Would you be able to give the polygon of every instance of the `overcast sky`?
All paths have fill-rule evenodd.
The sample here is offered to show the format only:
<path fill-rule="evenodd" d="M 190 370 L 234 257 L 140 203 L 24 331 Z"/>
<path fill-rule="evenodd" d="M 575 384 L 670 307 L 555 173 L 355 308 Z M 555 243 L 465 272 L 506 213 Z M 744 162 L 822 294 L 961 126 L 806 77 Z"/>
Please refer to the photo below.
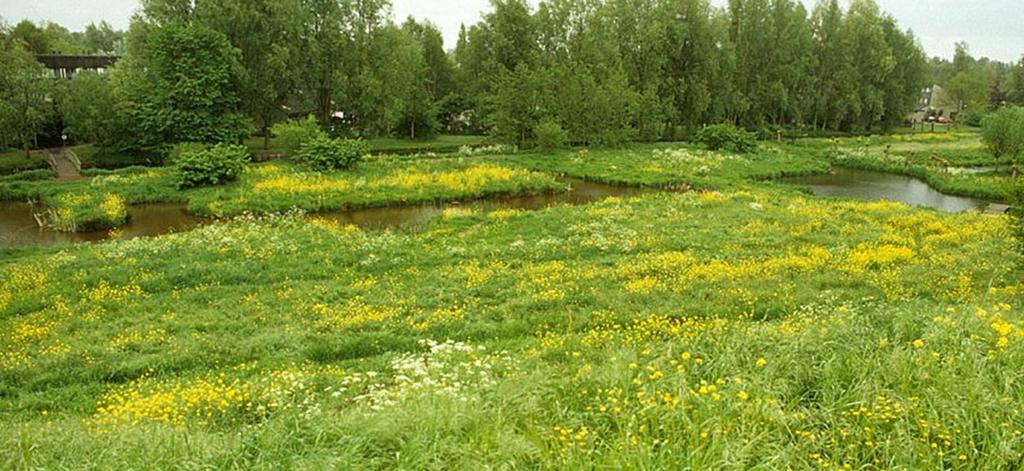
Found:
<path fill-rule="evenodd" d="M 985 56 L 1004 61 L 1018 61 L 1024 53 L 1024 0 L 877 0 L 881 7 L 896 17 L 902 27 L 913 29 L 929 56 L 951 57 L 955 41 L 967 41 L 976 57 Z M 26 18 L 36 21 L 51 20 L 75 30 L 80 30 L 90 23 L 105 20 L 119 28 L 127 27 L 129 19 L 139 4 L 137 0 L 0 0 L 0 15 L 10 24 Z M 461 24 L 472 24 L 478 20 L 481 13 L 489 8 L 489 0 L 392 0 L 396 19 L 401 20 L 410 15 L 431 20 L 444 31 L 448 48 L 453 47 Z M 711 0 L 715 5 L 723 5 L 728 0 Z M 816 0 L 801 0 L 810 7 Z"/>

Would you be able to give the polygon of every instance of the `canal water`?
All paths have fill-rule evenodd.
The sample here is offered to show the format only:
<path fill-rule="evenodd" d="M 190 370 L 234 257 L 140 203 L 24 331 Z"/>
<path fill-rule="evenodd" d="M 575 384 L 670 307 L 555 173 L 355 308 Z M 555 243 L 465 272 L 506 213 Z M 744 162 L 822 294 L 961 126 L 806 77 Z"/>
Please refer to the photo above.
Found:
<path fill-rule="evenodd" d="M 337 221 L 345 225 L 350 224 L 369 229 L 394 229 L 420 226 L 439 216 L 447 209 L 462 208 L 483 212 L 512 209 L 536 210 L 559 205 L 581 205 L 613 197 L 627 198 L 661 190 L 609 185 L 570 178 L 561 178 L 563 182 L 570 186 L 571 192 L 511 197 L 498 197 L 466 202 L 436 203 L 334 211 L 316 214 L 316 217 Z M 186 230 L 214 222 L 187 214 L 185 203 L 134 205 L 129 208 L 130 221 L 118 230 L 90 233 L 63 233 L 40 227 L 32 214 L 43 209 L 26 203 L 0 202 L 0 246 L 50 245 L 64 243 L 89 242 L 159 235 Z"/>
<path fill-rule="evenodd" d="M 562 181 L 570 185 L 571 191 L 562 193 L 481 199 L 476 201 L 380 207 L 317 213 L 318 217 L 369 229 L 395 229 L 421 226 L 451 208 L 463 208 L 480 212 L 514 209 L 535 210 L 558 205 L 581 205 L 612 197 L 628 198 L 662 190 L 610 185 L 564 177 Z M 131 206 L 129 223 L 116 231 L 89 233 L 62 233 L 39 227 L 32 214 L 43 209 L 21 202 L 0 202 L 0 247 L 89 242 L 159 235 L 187 230 L 213 222 L 187 214 L 184 204 L 152 204 Z M 816 176 L 783 178 L 782 182 L 810 188 L 817 196 L 869 200 L 887 200 L 953 212 L 973 210 L 984 211 L 992 205 L 990 201 L 942 194 L 918 179 L 885 173 L 837 168 L 831 174 Z"/>
<path fill-rule="evenodd" d="M 780 179 L 781 182 L 810 188 L 815 195 L 820 196 L 874 201 L 881 200 L 906 203 L 910 205 L 928 207 L 948 212 L 959 212 L 973 210 L 986 211 L 994 202 L 980 199 L 947 195 L 939 192 L 921 180 L 912 177 L 878 172 L 857 170 L 845 168 L 835 168 L 830 174 L 805 177 L 792 177 Z"/>

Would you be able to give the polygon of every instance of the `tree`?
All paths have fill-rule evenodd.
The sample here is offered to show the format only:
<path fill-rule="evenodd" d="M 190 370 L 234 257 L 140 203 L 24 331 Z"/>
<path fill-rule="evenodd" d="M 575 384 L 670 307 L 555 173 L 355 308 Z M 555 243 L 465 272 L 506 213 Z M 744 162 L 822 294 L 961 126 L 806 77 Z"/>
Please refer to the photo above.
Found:
<path fill-rule="evenodd" d="M 852 130 L 870 130 L 881 121 L 886 112 L 884 87 L 888 77 L 895 70 L 896 62 L 892 48 L 887 41 L 880 11 L 874 0 L 853 0 L 844 20 L 844 48 L 850 56 L 853 74 L 851 76 L 853 99 L 850 103 L 848 123 Z"/>
<path fill-rule="evenodd" d="M 816 128 L 838 130 L 847 117 L 855 94 L 852 65 L 846 52 L 843 34 L 843 13 L 837 0 L 822 0 L 816 5 L 812 18 L 814 46 L 814 95 L 810 113 L 812 122 Z"/>
<path fill-rule="evenodd" d="M 239 49 L 244 72 L 241 76 L 239 94 L 242 109 L 254 121 L 264 137 L 264 147 L 269 148 L 270 126 L 285 117 L 284 106 L 297 81 L 294 72 L 298 67 L 299 36 L 302 25 L 302 14 L 298 0 L 210 0 L 199 4 L 195 15 L 197 20 L 224 34 L 235 48 Z"/>
<path fill-rule="evenodd" d="M 145 20 L 152 24 L 161 25 L 169 23 L 175 23 L 188 24 L 192 22 L 196 8 L 196 0 L 141 0 L 141 10 Z"/>
<path fill-rule="evenodd" d="M 895 61 L 891 72 L 886 77 L 883 85 L 884 103 L 884 109 L 881 124 L 886 131 L 903 123 L 913 110 L 919 99 L 920 90 L 925 86 L 925 74 L 926 60 L 923 53 L 917 45 L 913 33 L 900 31 L 896 22 L 893 18 L 886 16 L 883 20 L 883 29 L 886 37 L 887 43 L 892 50 Z"/>
<path fill-rule="evenodd" d="M 944 87 L 945 92 L 956 106 L 956 111 L 959 115 L 966 109 L 984 109 L 987 98 L 987 73 L 983 70 L 979 69 L 958 72 Z"/>
<path fill-rule="evenodd" d="M 492 111 L 488 116 L 492 134 L 501 141 L 523 146 L 532 138 L 532 132 L 545 116 L 543 106 L 546 100 L 545 91 L 548 80 L 543 71 L 534 69 L 523 62 L 512 72 L 502 72 L 496 84 L 495 91 L 491 98 L 490 106 Z"/>
<path fill-rule="evenodd" d="M 108 143 L 110 137 L 117 134 L 116 121 L 110 111 L 116 108 L 115 96 L 108 76 L 89 71 L 84 71 L 79 73 L 66 85 L 59 103 L 59 110 L 64 122 L 65 130 L 75 141 L 85 142 Z"/>
<path fill-rule="evenodd" d="M 133 131 L 121 147 L 141 151 L 159 151 L 169 144 L 184 142 L 223 143 L 239 143 L 251 133 L 251 123 L 238 111 L 239 98 L 237 93 L 241 71 L 238 50 L 232 47 L 224 35 L 203 25 L 171 22 L 163 25 L 148 25 L 145 36 L 129 35 L 131 41 L 143 36 L 145 45 L 129 45 L 129 54 L 115 70 L 115 79 L 119 85 L 125 118 L 123 124 Z"/>
<path fill-rule="evenodd" d="M 304 13 L 303 30 L 301 34 L 304 60 L 299 65 L 299 76 L 303 78 L 303 87 L 308 99 L 312 101 L 316 116 L 324 126 L 329 123 L 334 111 L 334 99 L 345 78 L 340 72 L 352 72 L 345 67 L 346 51 L 350 50 L 347 39 L 342 27 L 346 20 L 340 4 L 335 0 L 301 0 L 302 9 Z"/>
<path fill-rule="evenodd" d="M 91 54 L 117 55 L 123 46 L 124 33 L 115 29 L 105 21 L 101 21 L 99 25 L 92 23 L 88 25 L 82 35 L 82 42 Z"/>
<path fill-rule="evenodd" d="M 32 22 L 26 19 L 21 21 L 12 29 L 10 34 L 11 38 L 22 42 L 25 48 L 30 52 L 37 55 L 42 54 L 48 54 L 52 52 L 51 38 L 43 29 L 38 27 Z"/>
<path fill-rule="evenodd" d="M 1005 107 L 985 117 L 982 122 L 982 132 L 983 140 L 997 158 L 1004 158 L 1017 165 L 1024 163 L 1024 107 Z"/>
<path fill-rule="evenodd" d="M 1010 80 L 1008 97 L 1011 102 L 1019 106 L 1024 106 L 1024 57 L 1017 64 L 1013 66 L 1010 76 Z"/>
<path fill-rule="evenodd" d="M 32 142 L 41 131 L 52 111 L 49 95 L 52 82 L 45 77 L 46 73 L 45 69 L 23 45 L 22 41 L 15 39 L 0 40 L 0 140 L 3 144 L 22 146 L 26 157 L 30 157 L 30 150 Z"/>

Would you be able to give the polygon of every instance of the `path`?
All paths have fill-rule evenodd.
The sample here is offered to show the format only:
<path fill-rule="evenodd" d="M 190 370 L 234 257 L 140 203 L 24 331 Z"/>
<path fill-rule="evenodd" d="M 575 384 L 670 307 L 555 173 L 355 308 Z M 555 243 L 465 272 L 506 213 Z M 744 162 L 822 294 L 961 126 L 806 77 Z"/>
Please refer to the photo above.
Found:
<path fill-rule="evenodd" d="M 66 148 L 52 149 L 47 151 L 46 158 L 50 165 L 57 174 L 59 180 L 70 180 L 82 178 L 80 171 L 81 164 L 74 152 Z"/>

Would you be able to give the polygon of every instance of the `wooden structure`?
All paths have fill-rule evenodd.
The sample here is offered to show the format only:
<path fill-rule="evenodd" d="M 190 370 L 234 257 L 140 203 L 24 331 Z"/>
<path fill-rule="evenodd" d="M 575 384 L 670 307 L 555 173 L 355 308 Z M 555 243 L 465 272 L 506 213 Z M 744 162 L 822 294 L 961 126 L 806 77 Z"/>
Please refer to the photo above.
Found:
<path fill-rule="evenodd" d="M 60 55 L 38 55 L 37 60 L 45 66 L 51 73 L 53 77 L 58 78 L 71 79 L 78 72 L 84 70 L 90 70 L 103 73 L 118 61 L 119 56 L 82 56 Z"/>

